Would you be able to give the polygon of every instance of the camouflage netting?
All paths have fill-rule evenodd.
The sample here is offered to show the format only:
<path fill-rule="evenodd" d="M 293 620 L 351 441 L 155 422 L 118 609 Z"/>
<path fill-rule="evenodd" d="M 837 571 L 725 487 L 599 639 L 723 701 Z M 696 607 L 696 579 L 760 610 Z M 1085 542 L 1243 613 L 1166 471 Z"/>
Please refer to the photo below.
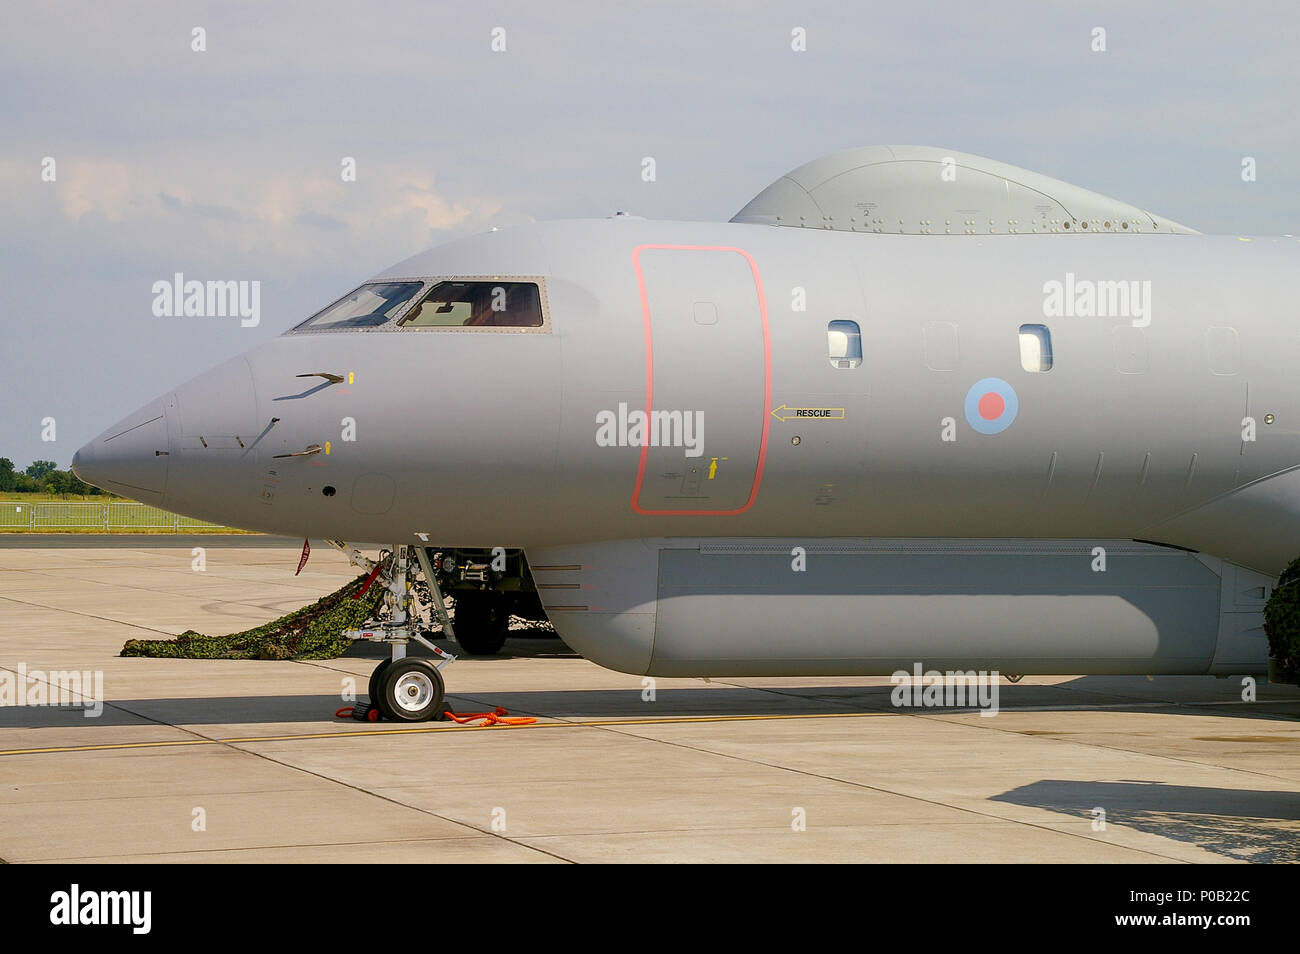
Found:
<path fill-rule="evenodd" d="M 242 632 L 220 637 L 209 637 L 190 630 L 171 640 L 127 640 L 121 652 L 121 656 L 222 659 L 325 659 L 340 656 L 352 642 L 341 635 L 344 630 L 359 627 L 379 613 L 385 591 L 378 580 L 361 599 L 352 599 L 366 581 L 363 574 L 340 589 L 303 608 L 261 626 Z"/>
<path fill-rule="evenodd" d="M 1269 680 L 1300 684 L 1300 558 L 1290 563 L 1279 579 L 1278 585 L 1265 606 L 1264 615 L 1264 627 L 1268 640 L 1270 660 Z"/>

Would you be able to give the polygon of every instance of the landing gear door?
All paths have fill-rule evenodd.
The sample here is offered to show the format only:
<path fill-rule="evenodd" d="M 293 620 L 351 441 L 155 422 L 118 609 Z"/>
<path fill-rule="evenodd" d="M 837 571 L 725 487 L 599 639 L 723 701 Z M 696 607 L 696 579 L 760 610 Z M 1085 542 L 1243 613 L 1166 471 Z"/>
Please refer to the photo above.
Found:
<path fill-rule="evenodd" d="M 641 291 L 646 351 L 646 393 L 644 407 L 629 410 L 628 432 L 642 448 L 631 501 L 634 511 L 649 514 L 739 514 L 752 507 L 760 487 L 769 431 L 771 361 L 766 308 L 757 264 L 739 248 L 651 245 L 638 248 L 634 257 Z"/>

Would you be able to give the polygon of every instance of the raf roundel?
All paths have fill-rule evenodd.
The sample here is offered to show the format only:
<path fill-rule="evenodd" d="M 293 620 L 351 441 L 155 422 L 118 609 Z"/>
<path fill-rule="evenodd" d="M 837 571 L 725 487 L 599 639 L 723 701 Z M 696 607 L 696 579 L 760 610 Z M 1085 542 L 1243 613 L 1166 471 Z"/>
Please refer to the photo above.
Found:
<path fill-rule="evenodd" d="M 1018 397 L 1010 384 L 1000 378 L 990 377 L 976 382 L 967 393 L 964 409 L 967 422 L 976 432 L 987 435 L 997 434 L 1008 428 L 1016 418 L 1018 411 Z"/>

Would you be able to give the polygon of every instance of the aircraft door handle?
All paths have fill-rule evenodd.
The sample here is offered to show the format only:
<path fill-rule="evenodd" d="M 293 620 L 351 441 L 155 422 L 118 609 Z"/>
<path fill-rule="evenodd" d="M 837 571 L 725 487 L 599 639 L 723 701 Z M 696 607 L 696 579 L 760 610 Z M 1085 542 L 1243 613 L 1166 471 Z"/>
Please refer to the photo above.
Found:
<path fill-rule="evenodd" d="M 341 383 L 345 380 L 342 375 L 326 372 L 312 372 L 294 375 L 298 378 L 313 377 L 321 377 L 330 383 Z"/>
<path fill-rule="evenodd" d="M 309 456 L 321 453 L 323 448 L 318 444 L 310 444 L 304 451 L 273 455 L 273 459 L 287 458 Z"/>

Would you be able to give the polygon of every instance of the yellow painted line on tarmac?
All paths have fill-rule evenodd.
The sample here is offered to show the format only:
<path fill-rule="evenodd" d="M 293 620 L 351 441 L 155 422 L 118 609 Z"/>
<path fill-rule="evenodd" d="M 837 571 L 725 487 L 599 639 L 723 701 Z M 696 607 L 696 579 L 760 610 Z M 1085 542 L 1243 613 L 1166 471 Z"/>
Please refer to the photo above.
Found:
<path fill-rule="evenodd" d="M 493 729 L 518 729 L 608 727 L 813 719 L 855 718 L 893 714 L 885 712 L 840 712 L 834 713 L 736 715 L 666 717 L 649 719 L 569 721 L 540 722 L 521 726 L 476 726 L 455 724 L 386 729 L 364 729 L 348 731 L 211 739 L 187 739 L 40 747 L 0 750 L 0 756 L 8 756 L 153 748 L 294 741 L 371 736 L 403 735 Z"/>

